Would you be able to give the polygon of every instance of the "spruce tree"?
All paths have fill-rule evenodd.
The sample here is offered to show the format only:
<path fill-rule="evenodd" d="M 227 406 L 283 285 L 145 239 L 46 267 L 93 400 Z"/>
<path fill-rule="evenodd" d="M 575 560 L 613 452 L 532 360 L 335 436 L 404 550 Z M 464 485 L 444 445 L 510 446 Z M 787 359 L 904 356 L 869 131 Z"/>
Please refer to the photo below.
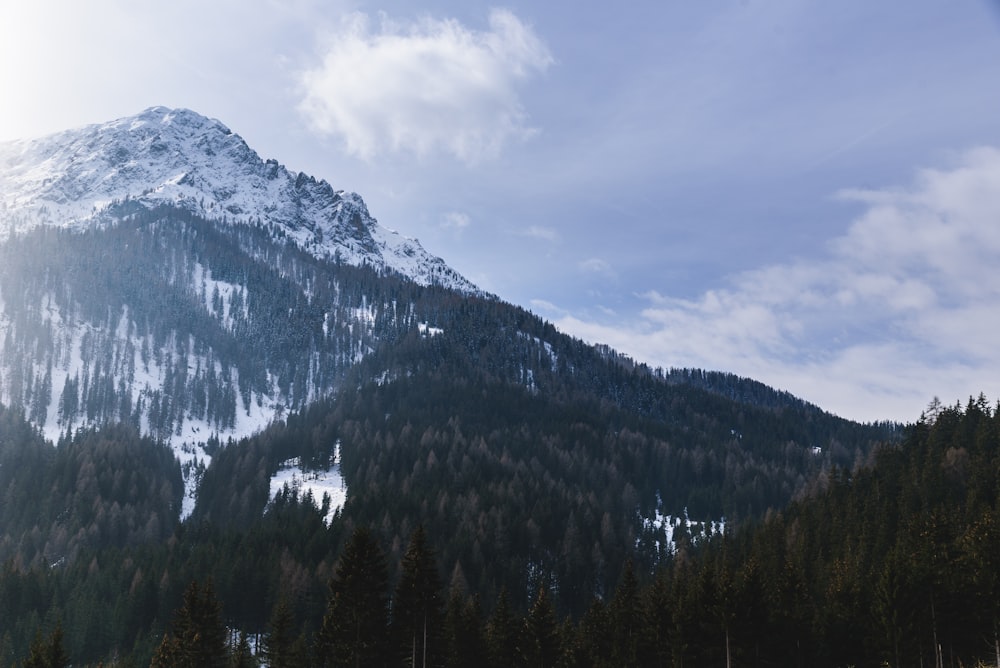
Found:
<path fill-rule="evenodd" d="M 331 592 L 326 614 L 316 640 L 316 664 L 320 666 L 366 668 L 386 665 L 388 654 L 385 640 L 388 634 L 388 578 L 386 561 L 383 552 L 368 528 L 357 528 L 345 548 L 330 586 Z"/>
<path fill-rule="evenodd" d="M 294 616 L 286 600 L 282 598 L 276 606 L 269 622 L 269 630 L 263 641 L 263 655 L 269 668 L 294 668 L 295 664 L 293 651 L 296 635 L 294 629 Z"/>
<path fill-rule="evenodd" d="M 226 629 L 221 619 L 221 606 L 216 597 L 213 584 L 210 578 L 203 587 L 193 580 L 184 592 L 182 604 L 176 613 L 172 633 L 165 635 L 153 659 L 153 666 L 174 666 L 182 668 L 205 668 L 226 666 L 229 660 Z"/>
<path fill-rule="evenodd" d="M 641 629 L 641 615 L 638 582 L 634 572 L 632 561 L 628 560 L 609 609 L 612 638 L 612 658 L 615 665 L 623 667 L 637 665 L 639 652 Z"/>
<path fill-rule="evenodd" d="M 519 623 L 510 608 L 506 589 L 501 589 L 494 610 L 487 623 L 486 638 L 488 665 L 492 668 L 504 668 L 522 665 L 523 661 L 518 650 L 520 636 L 519 629 Z"/>
<path fill-rule="evenodd" d="M 420 525 L 413 533 L 402 561 L 402 572 L 393 603 L 392 629 L 405 665 L 414 668 L 437 664 L 443 653 L 440 646 L 442 618 L 441 583 L 434 555 L 427 543 L 426 533 Z"/>
<path fill-rule="evenodd" d="M 543 585 L 539 589 L 536 599 L 525 620 L 524 640 L 522 648 L 528 668 L 547 668 L 554 667 L 559 659 L 561 651 L 557 620 L 547 587 Z"/>
<path fill-rule="evenodd" d="M 47 641 L 43 641 L 41 634 L 37 632 L 31 644 L 28 658 L 24 664 L 24 668 L 64 668 L 71 663 L 63 647 L 63 632 L 60 624 L 55 628 Z"/>
<path fill-rule="evenodd" d="M 487 653 L 485 636 L 481 619 L 481 609 L 478 596 L 466 596 L 463 588 L 453 587 L 447 606 L 445 618 L 446 656 L 444 664 L 448 668 L 460 668 L 477 665 Z"/>

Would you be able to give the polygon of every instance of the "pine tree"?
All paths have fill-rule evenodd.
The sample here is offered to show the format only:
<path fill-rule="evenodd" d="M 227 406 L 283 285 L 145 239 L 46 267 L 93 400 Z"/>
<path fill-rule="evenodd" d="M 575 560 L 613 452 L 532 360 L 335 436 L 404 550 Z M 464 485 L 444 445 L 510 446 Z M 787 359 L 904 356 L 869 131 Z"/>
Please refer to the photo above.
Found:
<path fill-rule="evenodd" d="M 64 649 L 63 640 L 63 631 L 60 623 L 51 634 L 47 650 L 48 664 L 49 668 L 63 668 L 70 664 L 70 660 Z"/>
<path fill-rule="evenodd" d="M 612 635 L 612 657 L 615 664 L 622 667 L 637 665 L 641 632 L 641 617 L 638 582 L 635 575 L 632 561 L 628 559 L 620 582 L 616 590 L 609 609 Z"/>
<path fill-rule="evenodd" d="M 59 624 L 49 637 L 48 641 L 43 641 L 40 633 L 36 633 L 35 637 L 31 644 L 28 658 L 24 664 L 24 668 L 64 668 L 70 665 L 70 661 L 63 647 L 63 630 Z"/>
<path fill-rule="evenodd" d="M 504 668 L 522 665 L 523 661 L 518 651 L 519 637 L 519 624 L 510 608 L 506 589 L 501 589 L 493 613 L 488 621 L 486 631 L 486 639 L 488 663 L 493 668 Z"/>
<path fill-rule="evenodd" d="M 256 668 L 258 664 L 251 651 L 248 639 L 245 631 L 240 631 L 237 642 L 233 649 L 230 664 L 231 668 Z"/>
<path fill-rule="evenodd" d="M 466 596 L 463 588 L 453 587 L 448 603 L 445 618 L 446 655 L 445 666 L 449 668 L 460 668 L 477 665 L 487 654 L 485 637 L 481 619 L 481 609 L 478 597 Z"/>
<path fill-rule="evenodd" d="M 283 597 L 275 607 L 269 623 L 269 631 L 263 642 L 263 655 L 269 668 L 294 668 L 295 664 L 293 650 L 295 641 L 294 622 L 294 616 L 286 601 Z"/>
<path fill-rule="evenodd" d="M 442 614 L 441 583 L 433 552 L 429 548 L 423 527 L 419 526 L 413 533 L 402 561 L 402 572 L 393 603 L 392 628 L 402 657 L 407 666 L 424 668 L 429 665 L 437 665 L 438 659 L 443 653 L 440 646 Z"/>
<path fill-rule="evenodd" d="M 644 613 L 645 619 L 643 645 L 648 654 L 648 661 L 654 665 L 668 665 L 671 661 L 672 639 L 675 629 L 673 622 L 673 607 L 672 588 L 667 569 L 663 569 L 657 576 L 655 580 L 644 593 Z"/>
<path fill-rule="evenodd" d="M 388 655 L 385 639 L 388 633 L 388 578 L 386 561 L 381 549 L 368 529 L 357 528 L 345 548 L 330 586 L 331 592 L 329 603 L 316 640 L 316 663 L 321 666 L 368 667 L 385 666 Z"/>
<path fill-rule="evenodd" d="M 591 667 L 603 668 L 614 665 L 611 659 L 611 647 L 612 635 L 609 631 L 610 627 L 608 610 L 601 600 L 595 597 L 587 611 L 577 625 L 575 637 L 568 649 L 570 665 L 578 668 Z"/>
<path fill-rule="evenodd" d="M 184 665 L 181 653 L 179 640 L 171 634 L 167 633 L 163 637 L 154 654 L 151 661 L 150 668 L 174 668 L 178 666 Z"/>
<path fill-rule="evenodd" d="M 153 659 L 153 665 L 158 667 L 175 666 L 185 668 L 225 667 L 229 660 L 226 630 L 221 617 L 221 607 L 215 595 L 213 583 L 210 578 L 203 587 L 193 580 L 184 592 L 182 604 L 175 615 L 172 634 L 165 635 Z"/>
<path fill-rule="evenodd" d="M 522 648 L 528 668 L 547 668 L 554 667 L 559 659 L 561 652 L 560 641 L 555 611 L 550 599 L 547 587 L 543 586 L 539 588 L 536 599 L 525 620 L 524 641 Z"/>
<path fill-rule="evenodd" d="M 962 550 L 961 563 L 973 588 L 974 599 L 978 605 L 977 614 L 988 625 L 989 637 L 998 667 L 1000 664 L 1000 524 L 991 510 L 987 509 L 981 515 L 967 530 L 961 541 Z"/>

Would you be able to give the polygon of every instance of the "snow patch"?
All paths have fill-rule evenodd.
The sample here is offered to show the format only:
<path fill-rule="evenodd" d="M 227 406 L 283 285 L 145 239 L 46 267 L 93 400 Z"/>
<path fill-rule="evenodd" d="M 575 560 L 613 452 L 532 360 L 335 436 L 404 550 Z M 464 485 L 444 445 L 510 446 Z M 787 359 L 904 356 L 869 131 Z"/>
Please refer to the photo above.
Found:
<path fill-rule="evenodd" d="M 642 526 L 644 531 L 653 531 L 664 536 L 665 544 L 658 539 L 655 542 L 657 554 L 672 554 L 676 548 L 675 534 L 680 530 L 691 538 L 692 542 L 696 543 L 712 535 L 724 533 L 726 523 L 724 518 L 718 520 L 702 521 L 691 520 L 685 507 L 682 515 L 676 516 L 669 514 L 663 514 L 658 507 L 652 518 L 642 518 Z"/>
<path fill-rule="evenodd" d="M 443 329 L 431 326 L 425 322 L 421 322 L 417 324 L 418 328 L 418 331 L 423 338 L 433 337 L 444 333 Z"/>
<path fill-rule="evenodd" d="M 537 346 L 541 349 L 539 352 L 539 360 L 542 361 L 542 354 L 549 360 L 551 370 L 555 373 L 558 369 L 558 355 L 555 351 L 551 343 L 543 340 L 538 337 L 530 335 L 524 331 L 519 331 L 518 335 L 525 339 L 532 341 Z"/>
<path fill-rule="evenodd" d="M 303 471 L 300 459 L 296 457 L 282 463 L 277 473 L 271 478 L 269 498 L 273 499 L 286 486 L 301 499 L 310 492 L 317 508 L 321 508 L 324 495 L 329 496 L 330 502 L 324 521 L 328 526 L 333 519 L 337 511 L 343 507 L 347 497 L 347 486 L 340 472 L 339 460 L 340 452 L 338 443 L 334 457 L 335 464 L 329 470 L 319 470 Z"/>

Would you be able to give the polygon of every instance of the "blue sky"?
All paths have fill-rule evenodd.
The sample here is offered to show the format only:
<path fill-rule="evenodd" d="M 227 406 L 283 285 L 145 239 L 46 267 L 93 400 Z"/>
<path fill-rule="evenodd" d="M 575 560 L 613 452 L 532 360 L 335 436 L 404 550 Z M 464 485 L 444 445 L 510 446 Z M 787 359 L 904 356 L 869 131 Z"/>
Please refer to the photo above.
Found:
<path fill-rule="evenodd" d="M 591 2 L 405 2 L 179 0 L 169 3 L 42 1 L 0 4 L 0 141 L 128 116 L 152 105 L 187 107 L 224 121 L 262 155 L 362 194 L 381 223 L 421 242 L 483 288 L 531 309 L 575 336 L 606 343 L 652 365 L 717 368 L 759 379 L 850 418 L 914 420 L 935 394 L 948 404 L 983 391 L 993 401 L 1000 393 L 1000 65 L 1000 4 L 993 0 L 841 0 L 731 0 L 632 2 L 626 8 Z"/>

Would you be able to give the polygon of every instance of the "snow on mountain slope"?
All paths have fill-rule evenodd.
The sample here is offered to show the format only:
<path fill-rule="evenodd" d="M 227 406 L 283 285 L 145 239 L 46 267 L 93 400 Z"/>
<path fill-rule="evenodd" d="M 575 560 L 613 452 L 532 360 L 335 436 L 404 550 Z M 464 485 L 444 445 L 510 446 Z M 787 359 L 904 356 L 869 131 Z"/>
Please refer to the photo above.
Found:
<path fill-rule="evenodd" d="M 256 433 L 278 417 L 332 391 L 344 365 L 361 359 L 376 344 L 375 326 L 407 328 L 405 317 L 384 313 L 396 304 L 354 299 L 327 280 L 326 291 L 316 304 L 308 279 L 268 271 L 271 259 L 242 254 L 234 237 L 220 236 L 213 247 L 178 220 L 159 233 L 153 225 L 127 232 L 137 207 L 183 209 L 203 220 L 202 229 L 241 223 L 263 229 L 278 250 L 289 240 L 317 258 L 395 271 L 422 285 L 440 285 L 473 295 L 482 292 L 418 243 L 384 227 L 370 215 L 362 198 L 260 157 L 223 124 L 188 110 L 156 107 L 133 116 L 39 138 L 0 143 L 0 403 L 20 408 L 51 441 L 84 426 L 122 419 L 171 444 L 181 462 L 186 486 L 182 518 L 191 514 L 201 473 L 211 460 L 206 445 L 210 438 L 236 439 Z M 88 235 L 46 235 L 43 226 L 80 231 L 102 229 L 98 247 L 84 243 Z M 130 240 L 115 246 L 110 239 L 117 230 Z M 117 279 L 133 275 L 144 290 Z M 158 235 L 158 242 L 139 251 L 141 243 Z M 233 270 L 232 263 L 246 262 L 245 273 Z M 254 343 L 264 338 L 282 351 Z"/>
<path fill-rule="evenodd" d="M 305 471 L 301 469 L 301 460 L 297 457 L 282 463 L 277 473 L 269 481 L 269 499 L 272 500 L 285 487 L 303 497 L 310 493 L 318 508 L 322 508 L 324 496 L 328 497 L 330 502 L 324 517 L 325 523 L 329 525 L 338 510 L 342 509 L 346 502 L 347 492 L 346 484 L 340 472 L 339 463 L 333 465 L 327 470 L 317 471 L 313 470 Z"/>
<path fill-rule="evenodd" d="M 262 160 L 241 138 L 221 123 L 188 110 L 153 107 L 137 115 L 39 138 L 0 143 L 0 238 L 42 224 L 82 229 L 105 221 L 114 204 L 129 200 L 151 207 L 169 203 L 210 219 L 261 225 L 280 232 L 317 257 L 336 258 L 353 265 L 368 264 L 396 271 L 423 285 L 437 284 L 469 293 L 478 293 L 479 289 L 418 243 L 380 225 L 369 213 L 360 195 L 333 189 L 327 182 L 289 170 L 274 160 Z"/>

